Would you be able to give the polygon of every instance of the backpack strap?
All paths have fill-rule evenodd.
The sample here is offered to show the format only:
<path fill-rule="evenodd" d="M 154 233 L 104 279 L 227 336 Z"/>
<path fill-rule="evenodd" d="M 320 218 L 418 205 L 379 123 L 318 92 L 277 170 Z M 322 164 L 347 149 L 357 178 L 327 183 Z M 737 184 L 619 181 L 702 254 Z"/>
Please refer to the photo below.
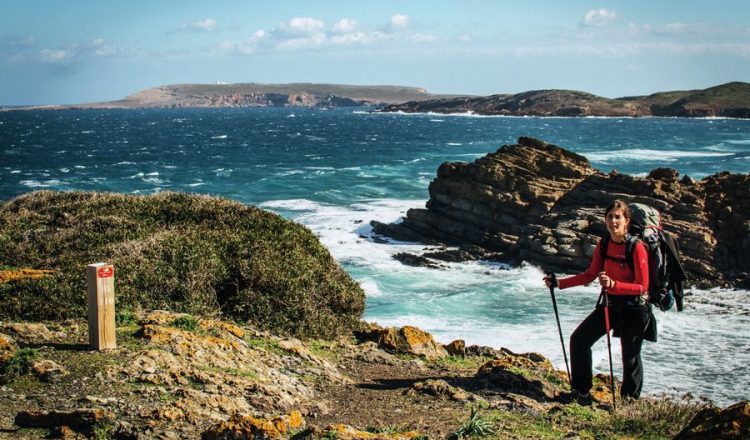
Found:
<path fill-rule="evenodd" d="M 624 260 L 607 255 L 608 245 L 610 241 L 610 237 L 607 235 L 603 236 L 600 241 L 600 249 L 602 260 L 600 271 L 603 270 L 605 258 L 621 264 L 624 263 L 628 264 L 632 272 L 635 273 L 633 257 L 634 259 L 634 250 L 639 238 L 630 234 L 626 234 L 626 251 Z"/>

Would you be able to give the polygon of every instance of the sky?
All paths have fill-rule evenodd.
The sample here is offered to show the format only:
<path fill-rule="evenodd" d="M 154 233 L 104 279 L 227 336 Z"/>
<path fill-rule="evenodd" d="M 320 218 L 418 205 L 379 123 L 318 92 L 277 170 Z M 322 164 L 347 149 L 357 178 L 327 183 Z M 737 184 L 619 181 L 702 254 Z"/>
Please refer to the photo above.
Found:
<path fill-rule="evenodd" d="M 592 1 L 584 0 L 514 1 L 492 0 L 377 0 L 172 1 L 160 0 L 0 0 L 0 105 L 70 104 L 120 99 L 145 88 L 178 83 L 278 83 L 301 82 L 376 85 L 400 85 L 426 88 L 431 93 L 486 95 L 544 89 L 573 89 L 611 98 L 675 90 L 701 89 L 733 81 L 750 82 L 750 1 L 662 0 Z"/>

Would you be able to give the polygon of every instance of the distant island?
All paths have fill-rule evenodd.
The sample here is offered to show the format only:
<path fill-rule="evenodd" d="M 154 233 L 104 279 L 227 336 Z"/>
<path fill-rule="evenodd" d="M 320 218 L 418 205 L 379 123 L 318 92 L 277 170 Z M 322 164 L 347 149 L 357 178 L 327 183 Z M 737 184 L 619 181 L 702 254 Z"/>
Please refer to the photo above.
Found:
<path fill-rule="evenodd" d="M 175 84 L 146 89 L 116 101 L 69 105 L 18 107 L 13 109 L 119 109 L 142 108 L 207 108 L 290 107 L 327 108 L 369 106 L 380 112 L 432 113 L 471 113 L 481 115 L 533 116 L 589 116 L 630 117 L 653 116 L 678 117 L 719 117 L 750 118 L 750 82 L 731 82 L 702 90 L 660 92 L 646 96 L 635 96 L 610 99 L 584 92 L 567 90 L 540 90 L 511 94 L 500 94 L 485 96 L 430 94 L 424 88 L 380 85 L 372 86 L 303 83 L 283 84 L 238 83 L 234 84 Z"/>
<path fill-rule="evenodd" d="M 566 90 L 547 90 L 531 91 L 515 94 L 501 94 L 483 97 L 460 97 L 449 99 L 434 99 L 387 105 L 379 111 L 418 113 L 428 112 L 439 113 L 472 113 L 481 115 L 536 116 L 591 116 L 628 117 L 651 116 L 674 117 L 717 117 L 750 118 L 750 83 L 740 82 L 732 82 L 702 90 L 676 91 L 656 93 L 651 95 L 610 99 L 583 92 Z"/>

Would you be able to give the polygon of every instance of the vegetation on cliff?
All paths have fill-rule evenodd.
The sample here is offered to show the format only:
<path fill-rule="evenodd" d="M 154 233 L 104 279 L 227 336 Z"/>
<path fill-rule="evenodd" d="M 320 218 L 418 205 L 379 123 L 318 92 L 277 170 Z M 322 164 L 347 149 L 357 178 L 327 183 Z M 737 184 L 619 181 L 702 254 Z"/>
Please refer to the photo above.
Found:
<path fill-rule="evenodd" d="M 449 98 L 422 100 L 384 106 L 383 111 L 455 113 L 471 112 L 484 115 L 548 116 L 661 116 L 684 117 L 725 117 L 750 118 L 750 83 L 732 82 L 702 90 L 662 92 L 650 95 L 610 99 L 578 91 L 562 90 L 538 90 L 519 93 L 478 97 Z"/>
<path fill-rule="evenodd" d="M 85 316 L 86 300 L 85 264 L 105 261 L 115 265 L 117 310 L 165 309 L 196 314 L 221 315 L 240 321 L 251 321 L 260 328 L 305 337 L 334 337 L 355 327 L 364 309 L 364 293 L 307 228 L 255 207 L 213 197 L 171 193 L 148 196 L 76 192 L 40 191 L 23 195 L 0 205 L 0 264 L 14 268 L 51 269 L 52 275 L 40 277 L 16 277 L 0 286 L 0 319 L 27 320 L 55 320 Z"/>

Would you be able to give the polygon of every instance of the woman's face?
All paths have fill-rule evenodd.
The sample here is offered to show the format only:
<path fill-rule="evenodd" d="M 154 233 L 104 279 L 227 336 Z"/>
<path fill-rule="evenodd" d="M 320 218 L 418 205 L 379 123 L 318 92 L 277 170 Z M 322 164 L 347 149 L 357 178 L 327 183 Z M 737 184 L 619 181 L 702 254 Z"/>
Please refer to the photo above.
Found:
<path fill-rule="evenodd" d="M 623 237 L 627 233 L 630 220 L 626 218 L 623 214 L 623 210 L 618 208 L 614 208 L 608 212 L 605 218 L 606 225 L 608 230 L 612 237 Z"/>

